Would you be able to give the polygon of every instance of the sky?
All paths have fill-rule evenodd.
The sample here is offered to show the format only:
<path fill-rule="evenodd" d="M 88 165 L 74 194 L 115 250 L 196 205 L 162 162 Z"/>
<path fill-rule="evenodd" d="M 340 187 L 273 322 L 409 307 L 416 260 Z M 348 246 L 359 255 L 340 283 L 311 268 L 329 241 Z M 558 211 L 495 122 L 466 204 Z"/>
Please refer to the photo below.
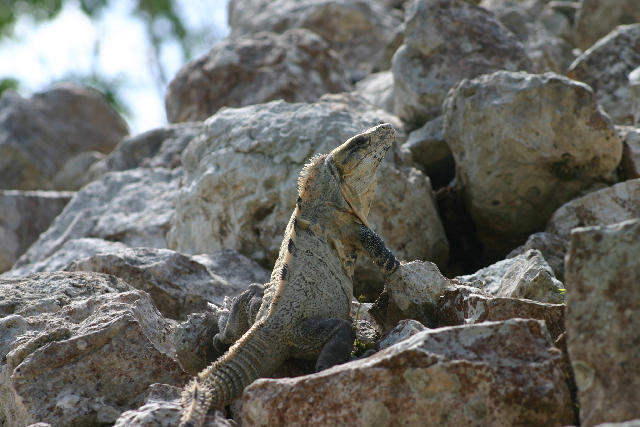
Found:
<path fill-rule="evenodd" d="M 69 74 L 90 74 L 92 70 L 99 70 L 100 74 L 110 79 L 126 82 L 121 93 L 123 100 L 131 110 L 132 116 L 129 121 L 130 133 L 135 134 L 167 124 L 164 106 L 164 92 L 166 88 L 159 85 L 149 61 L 150 44 L 142 22 L 133 17 L 134 0 L 112 0 L 97 22 L 92 21 L 79 8 L 78 4 L 72 0 L 68 0 L 60 14 L 52 21 L 37 23 L 29 16 L 20 17 L 15 27 L 15 38 L 0 41 L 0 78 L 16 77 L 20 82 L 20 94 L 26 98 L 34 92 L 45 90 L 52 82 L 59 81 Z M 203 31 L 210 43 L 204 43 L 194 54 L 198 56 L 207 52 L 213 43 L 229 33 L 226 12 L 226 0 L 179 0 L 179 12 L 187 28 Z M 180 48 L 177 42 L 163 43 L 160 60 L 170 80 L 183 65 Z"/>

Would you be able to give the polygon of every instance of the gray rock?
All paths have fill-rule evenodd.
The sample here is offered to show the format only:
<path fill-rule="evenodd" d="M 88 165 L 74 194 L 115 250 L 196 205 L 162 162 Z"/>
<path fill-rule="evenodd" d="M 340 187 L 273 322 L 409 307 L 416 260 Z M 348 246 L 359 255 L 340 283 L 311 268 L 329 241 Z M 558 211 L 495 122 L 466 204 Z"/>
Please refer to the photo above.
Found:
<path fill-rule="evenodd" d="M 594 94 L 588 86 L 553 73 L 538 75 L 502 71 L 470 80 L 463 80 L 450 91 L 445 104 L 444 136 L 455 158 L 457 183 L 464 188 L 467 207 L 478 228 L 479 236 L 485 247 L 485 256 L 490 259 L 501 259 L 516 247 L 524 243 L 529 235 L 542 229 L 555 210 L 595 182 L 615 180 L 613 174 L 621 159 L 622 146 L 609 119 L 596 104 Z"/>
<path fill-rule="evenodd" d="M 389 71 L 382 71 L 368 76 L 355 84 L 355 92 L 373 105 L 386 111 L 392 113 L 394 108 L 393 79 L 393 74 Z"/>
<path fill-rule="evenodd" d="M 241 107 L 280 99 L 290 102 L 316 102 L 322 94 L 349 91 L 351 87 L 342 58 L 333 51 L 321 37 L 306 29 L 292 29 L 281 34 L 262 32 L 254 35 L 229 38 L 214 46 L 209 53 L 185 65 L 170 83 L 165 96 L 166 111 L 169 122 L 203 121 L 223 107 Z"/>
<path fill-rule="evenodd" d="M 640 418 L 640 407 L 635 393 L 640 387 L 640 359 L 636 356 L 640 351 L 640 327 L 636 314 L 640 307 L 640 219 L 635 219 L 616 224 L 604 226 L 581 228 L 572 231 L 566 262 L 567 297 L 566 320 L 568 339 L 567 345 L 578 389 L 581 425 L 587 427 L 607 422 L 618 422 Z"/>
<path fill-rule="evenodd" d="M 421 323 L 412 319 L 403 319 L 394 328 L 385 333 L 375 345 L 375 350 L 379 351 L 389 347 L 407 339 L 414 335 L 428 329 Z"/>
<path fill-rule="evenodd" d="M 568 244 L 568 240 L 563 239 L 555 234 L 546 232 L 540 232 L 530 235 L 524 245 L 518 247 L 508 254 L 506 258 L 513 258 L 526 252 L 533 249 L 540 251 L 544 259 L 552 270 L 556 278 L 563 283 L 564 279 L 564 260 L 566 253 L 566 248 Z"/>
<path fill-rule="evenodd" d="M 69 203 L 63 212 L 16 263 L 14 269 L 39 262 L 53 255 L 69 240 L 87 237 L 93 237 L 111 241 L 117 241 L 130 246 L 166 248 L 165 236 L 174 213 L 174 197 L 183 173 L 181 168 L 170 170 L 162 168 L 153 168 L 110 173 L 83 188 Z"/>
<path fill-rule="evenodd" d="M 640 172 L 640 128 L 628 126 L 617 126 L 616 128 L 618 131 L 618 135 L 623 144 L 628 146 L 630 156 L 633 160 L 633 166 L 636 172 Z M 624 151 L 623 154 L 624 157 Z"/>
<path fill-rule="evenodd" d="M 606 423 L 600 424 L 596 427 L 640 427 L 640 419 L 634 419 L 636 420 L 632 420 L 616 423 Z"/>
<path fill-rule="evenodd" d="M 450 88 L 458 81 L 503 69 L 511 71 L 525 70 L 532 71 L 532 64 L 515 35 L 508 30 L 488 11 L 463 0 L 418 0 L 411 3 L 405 18 L 406 29 L 404 43 L 395 53 L 392 63 L 395 86 L 395 114 L 416 128 L 442 114 L 442 104 Z"/>
<path fill-rule="evenodd" d="M 271 31 L 281 33 L 292 28 L 305 28 L 314 32 L 327 42 L 330 48 L 341 54 L 349 68 L 352 80 L 356 82 L 366 75 L 376 57 L 401 22 L 401 13 L 383 6 L 377 2 L 362 0 L 232 0 L 229 4 L 229 23 L 233 37 L 267 31 Z"/>
<path fill-rule="evenodd" d="M 205 311 L 208 303 L 222 304 L 225 298 L 239 295 L 252 283 L 268 283 L 270 278 L 270 272 L 233 250 L 229 250 L 209 255 L 189 256 L 166 249 L 146 248 L 131 248 L 115 252 L 98 254 L 74 261 L 66 270 L 73 271 L 91 271 L 110 274 L 125 280 L 132 286 L 150 294 L 159 310 L 167 318 L 185 320 L 190 313 Z"/>
<path fill-rule="evenodd" d="M 640 24 L 620 26 L 599 41 L 573 62 L 567 72 L 568 77 L 583 82 L 593 87 L 597 101 L 609 115 L 614 123 L 624 125 L 633 125 L 634 121 L 633 110 L 631 103 L 631 92 L 629 84 L 629 74 L 636 68 L 640 66 Z"/>
<path fill-rule="evenodd" d="M 546 231 L 553 233 L 564 239 L 569 239 L 572 230 L 577 227 L 604 225 L 608 225 L 640 217 L 640 179 L 633 179 L 590 193 L 583 197 L 572 200 L 561 207 L 555 212 L 549 221 Z"/>
<path fill-rule="evenodd" d="M 640 10 L 637 6 L 636 0 L 580 0 L 580 5 L 576 14 L 574 26 L 574 36 L 577 47 L 584 51 L 588 49 L 600 39 L 604 37 L 618 26 L 636 23 L 640 22 Z"/>
<path fill-rule="evenodd" d="M 513 258 L 503 260 L 469 275 L 459 276 L 455 278 L 460 282 L 471 286 L 478 287 L 497 297 L 527 299 L 540 302 L 558 304 L 564 302 L 564 295 L 561 291 L 564 287 L 562 283 L 556 279 L 554 274 L 542 255 L 538 250 L 533 249 Z"/>
<path fill-rule="evenodd" d="M 62 84 L 26 99 L 22 98 L 14 91 L 5 91 L 0 99 L 0 175 L 0 189 L 28 190 L 45 189 L 68 159 L 83 151 L 98 151 L 107 154 L 128 132 L 125 122 L 98 92 L 68 84 Z"/>
<path fill-rule="evenodd" d="M 444 116 L 440 116 L 432 120 L 428 121 L 425 125 L 409 134 L 407 141 L 403 146 L 411 152 L 413 161 L 422 167 L 426 175 L 430 177 L 432 181 L 438 182 L 442 186 L 452 179 L 455 174 L 455 162 L 451 151 L 444 138 L 443 130 Z M 441 177 L 445 179 L 438 179 Z"/>
<path fill-rule="evenodd" d="M 50 224 L 62 211 L 74 194 L 70 192 L 45 192 L 41 191 L 27 192 L 12 190 L 0 190 L 0 249 L 0 273 L 9 270 L 17 260 L 37 239 L 42 232 L 46 231 Z"/>
<path fill-rule="evenodd" d="M 634 114 L 634 126 L 640 127 L 640 66 L 633 71 L 628 76 L 629 80 L 631 97 L 631 103 Z"/>
<path fill-rule="evenodd" d="M 52 190 L 65 191 L 77 191 L 85 185 L 84 176 L 92 165 L 104 159 L 106 155 L 96 151 L 87 151 L 78 154 L 66 161 L 59 172 L 54 176 L 51 185 Z"/>
<path fill-rule="evenodd" d="M 405 25 L 403 21 L 401 24 L 396 27 L 385 43 L 381 51 L 377 55 L 371 66 L 371 73 L 376 73 L 390 70 L 393 56 L 397 50 L 404 42 L 405 30 Z"/>

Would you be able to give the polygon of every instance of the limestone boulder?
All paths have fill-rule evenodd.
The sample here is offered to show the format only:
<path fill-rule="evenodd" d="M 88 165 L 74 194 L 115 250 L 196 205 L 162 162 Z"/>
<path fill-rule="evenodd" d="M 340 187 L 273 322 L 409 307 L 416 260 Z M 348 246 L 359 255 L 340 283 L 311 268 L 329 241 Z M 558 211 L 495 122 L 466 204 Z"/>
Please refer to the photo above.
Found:
<path fill-rule="evenodd" d="M 421 323 L 412 319 L 403 319 L 394 328 L 386 332 L 375 344 L 374 349 L 377 351 L 382 350 L 403 341 L 420 332 L 428 329 Z"/>
<path fill-rule="evenodd" d="M 294 209 L 297 195 L 297 179 L 304 164 L 315 154 L 327 153 L 349 138 L 383 121 L 378 118 L 386 113 L 373 109 L 363 109 L 359 102 L 354 109 L 347 102 L 335 102 L 336 95 L 314 104 L 299 103 L 291 104 L 279 101 L 236 109 L 221 110 L 205 122 L 204 137 L 194 140 L 184 151 L 182 159 L 186 173 L 184 182 L 175 201 L 176 211 L 167 239 L 169 249 L 188 254 L 212 253 L 226 248 L 235 250 L 271 269 L 276 260 L 287 222 Z M 402 152 L 396 144 L 387 154 L 378 171 L 378 186 L 368 219 L 373 228 L 400 259 L 423 259 L 446 263 L 448 247 L 435 207 L 429 179 L 404 160 Z M 368 271 L 379 271 L 370 263 L 357 270 L 366 277 L 375 277 Z M 365 289 L 356 287 L 355 295 L 374 293 Z"/>
<path fill-rule="evenodd" d="M 574 36 L 577 47 L 585 51 L 590 48 L 600 39 L 604 37 L 617 27 L 621 25 L 627 25 L 635 23 L 640 23 L 640 11 L 635 0 L 581 0 L 575 17 L 574 28 Z"/>
<path fill-rule="evenodd" d="M 640 172 L 640 128 L 636 127 L 628 126 L 617 126 L 618 133 L 619 137 L 628 150 L 631 158 L 633 159 L 633 166 L 636 172 Z M 624 151 L 623 154 L 624 157 Z"/>
<path fill-rule="evenodd" d="M 573 421 L 571 402 L 564 374 L 560 368 L 561 354 L 553 345 L 543 324 L 535 320 L 514 319 L 503 322 L 493 322 L 423 331 L 370 357 L 334 367 L 325 371 L 304 377 L 274 380 L 261 378 L 245 389 L 242 400 L 243 408 L 242 426 L 246 427 L 267 425 L 308 426 L 346 425 L 382 426 L 390 425 L 422 426 L 427 419 L 432 426 L 463 426 L 480 425 L 503 426 L 523 425 L 532 426 L 565 426 Z"/>
<path fill-rule="evenodd" d="M 4 91 L 0 100 L 0 189 L 30 190 L 45 189 L 68 159 L 84 151 L 110 152 L 121 139 L 128 134 L 126 123 L 99 92 L 68 84 L 62 84 L 44 92 L 36 93 L 29 98 L 23 98 L 13 91 Z"/>
<path fill-rule="evenodd" d="M 553 233 L 545 232 L 539 232 L 530 235 L 524 245 L 518 247 L 508 254 L 506 258 L 512 258 L 525 253 L 531 250 L 538 250 L 553 272 L 556 278 L 562 282 L 564 281 L 564 260 L 566 253 L 566 248 L 568 244 L 568 240 L 564 239 Z"/>
<path fill-rule="evenodd" d="M 408 149 L 411 153 L 413 161 L 418 165 L 422 167 L 425 174 L 429 177 L 436 188 L 442 187 L 448 184 L 455 176 L 455 163 L 451 151 L 444 138 L 443 130 L 444 116 L 439 116 L 432 120 L 428 121 L 425 125 L 409 134 L 406 143 L 402 146 Z"/>
<path fill-rule="evenodd" d="M 546 223 L 555 210 L 598 181 L 614 181 L 613 173 L 621 160 L 622 146 L 608 117 L 598 105 L 590 87 L 553 73 L 538 75 L 502 71 L 458 83 L 450 92 L 445 103 L 444 137 L 452 152 L 456 163 L 456 181 L 464 189 L 466 205 L 478 228 L 478 233 L 488 259 L 501 259 L 516 247 L 524 243 L 530 234 L 543 230 Z"/>
<path fill-rule="evenodd" d="M 633 71 L 629 75 L 629 80 L 631 96 L 631 100 L 632 106 L 634 113 L 634 124 L 636 127 L 640 127 L 640 66 Z"/>
<path fill-rule="evenodd" d="M 51 223 L 62 211 L 74 194 L 70 192 L 54 192 L 34 191 L 26 192 L 15 190 L 0 190 L 0 249 L 0 273 L 9 270 L 21 255 L 36 241 L 40 234 L 47 230 Z"/>
<path fill-rule="evenodd" d="M 533 71 L 533 67 L 518 39 L 488 11 L 464 0 L 420 0 L 411 3 L 406 14 L 404 43 L 396 52 L 392 61 L 392 71 L 394 76 L 395 114 L 416 128 L 443 113 L 442 105 L 449 89 L 461 80 L 501 70 L 518 71 Z"/>
<path fill-rule="evenodd" d="M 345 60 L 353 81 L 361 80 L 369 71 L 374 60 L 402 20 L 401 12 L 386 7 L 378 2 L 362 0 L 232 0 L 229 4 L 229 23 L 233 37 L 267 31 L 282 33 L 289 29 L 304 28 L 317 34 L 328 43 L 329 47 L 340 54 Z"/>
<path fill-rule="evenodd" d="M 229 38 L 214 46 L 208 54 L 190 62 L 183 67 L 169 85 L 165 97 L 167 116 L 170 123 L 193 121 L 203 121 L 225 106 L 236 108 L 280 99 L 290 102 L 315 102 L 322 94 L 349 91 L 351 87 L 343 60 L 320 36 L 306 29 L 292 29 L 281 34 L 266 32 L 251 35 Z"/>
<path fill-rule="evenodd" d="M 240 294 L 252 283 L 268 283 L 270 278 L 270 272 L 232 249 L 211 254 L 192 256 L 182 254 L 167 249 L 147 248 L 131 248 L 116 252 L 102 253 L 74 261 L 68 268 L 69 271 L 91 271 L 113 275 L 127 281 L 132 286 L 150 294 L 159 310 L 167 318 L 185 320 L 188 314 L 205 311 L 208 303 L 223 304 L 225 297 L 231 298 Z"/>
<path fill-rule="evenodd" d="M 67 160 L 59 171 L 54 175 L 51 185 L 52 190 L 65 191 L 77 191 L 85 185 L 84 176 L 92 166 L 105 158 L 105 154 L 95 151 L 85 151 L 74 156 Z"/>
<path fill-rule="evenodd" d="M 631 103 L 631 89 L 629 83 L 629 75 L 635 68 L 640 67 L 640 23 L 631 25 L 620 26 L 600 40 L 572 63 L 567 73 L 570 78 L 586 83 L 594 89 L 597 101 L 609 115 L 614 123 L 622 125 L 633 125 L 634 121 L 633 110 Z"/>
<path fill-rule="evenodd" d="M 111 173 L 88 185 L 78 192 L 52 224 L 14 265 L 14 269 L 39 262 L 53 255 L 69 240 L 84 238 L 98 238 L 131 246 L 166 248 L 165 236 L 175 211 L 174 200 L 183 172 L 182 168 L 171 170 L 163 168 L 153 168 Z"/>
<path fill-rule="evenodd" d="M 392 72 L 388 71 L 382 71 L 368 76 L 355 84 L 355 92 L 373 105 L 388 112 L 392 113 L 394 109 L 393 107 L 394 99 L 393 89 L 394 85 Z"/>
<path fill-rule="evenodd" d="M 618 422 L 640 418 L 640 408 L 637 403 L 636 392 L 640 386 L 640 377 L 634 373 L 640 372 L 640 361 L 636 355 L 640 352 L 640 328 L 636 314 L 640 307 L 640 219 L 635 219 L 611 225 L 573 229 L 566 262 L 567 300 L 566 312 L 567 346 L 575 377 L 580 405 L 580 421 L 582 426 L 588 427 L 607 422 Z"/>
<path fill-rule="evenodd" d="M 386 41 L 381 51 L 379 52 L 371 65 L 371 72 L 374 73 L 382 72 L 390 70 L 393 56 L 399 47 L 403 44 L 405 32 L 405 26 L 403 21 L 401 24 L 396 27 Z"/>
<path fill-rule="evenodd" d="M 590 193 L 583 197 L 572 200 L 561 207 L 553 214 L 547 226 L 547 231 L 555 234 L 564 239 L 569 239 L 572 230 L 577 227 L 604 225 L 609 225 L 631 219 L 640 217 L 640 179 L 635 179 L 622 182 L 606 188 Z"/>

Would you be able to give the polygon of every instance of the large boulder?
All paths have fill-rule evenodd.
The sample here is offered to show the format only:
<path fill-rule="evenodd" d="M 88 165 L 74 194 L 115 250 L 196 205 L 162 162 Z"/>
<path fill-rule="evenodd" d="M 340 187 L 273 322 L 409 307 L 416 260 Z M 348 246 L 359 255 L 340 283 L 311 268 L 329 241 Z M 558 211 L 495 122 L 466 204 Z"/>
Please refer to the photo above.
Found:
<path fill-rule="evenodd" d="M 14 190 L 0 190 L 0 249 L 0 274 L 10 269 L 17 260 L 38 238 L 40 234 L 47 230 L 51 223 L 62 211 L 74 194 L 70 192 L 46 192 L 42 191 L 26 192 Z"/>
<path fill-rule="evenodd" d="M 632 107 L 634 112 L 634 124 L 636 127 L 640 127 L 640 66 L 632 71 L 629 75 L 629 80 L 631 96 Z"/>
<path fill-rule="evenodd" d="M 577 227 L 604 225 L 609 225 L 631 219 L 640 217 L 640 179 L 632 179 L 588 194 L 582 197 L 573 200 L 560 207 L 551 217 L 547 226 L 547 231 L 567 240 L 570 238 L 571 230 Z"/>
<path fill-rule="evenodd" d="M 45 189 L 68 159 L 84 151 L 110 152 L 121 139 L 128 134 L 126 123 L 98 92 L 68 84 L 63 84 L 25 99 L 13 91 L 5 91 L 0 99 L 0 189 L 32 190 Z"/>
<path fill-rule="evenodd" d="M 175 202 L 177 211 L 166 239 L 170 249 L 189 254 L 210 253 L 226 248 L 233 249 L 271 269 L 276 260 L 287 222 L 294 208 L 297 195 L 297 179 L 305 162 L 315 154 L 328 152 L 351 137 L 381 122 L 379 111 L 360 107 L 356 109 L 344 103 L 327 100 L 312 104 L 301 103 L 291 104 L 280 101 L 237 109 L 223 109 L 206 121 L 204 136 L 193 141 L 182 154 L 186 173 L 183 185 Z M 400 259 L 425 259 L 439 263 L 446 262 L 448 247 L 436 210 L 429 179 L 403 160 L 403 156 L 397 145 L 387 153 L 378 171 L 378 185 L 369 216 L 372 227 Z M 370 262 L 369 271 L 378 269 Z"/>
<path fill-rule="evenodd" d="M 552 270 L 556 278 L 564 283 L 564 261 L 568 240 L 560 237 L 556 234 L 548 232 L 539 232 L 530 235 L 526 242 L 508 254 L 506 258 L 513 258 L 534 249 L 539 251 L 546 262 Z"/>
<path fill-rule="evenodd" d="M 350 70 L 352 80 L 357 81 L 364 77 L 371 67 L 378 54 L 401 22 L 401 13 L 375 2 L 363 0 L 233 0 L 229 4 L 229 23 L 232 37 L 267 31 L 281 33 L 294 28 L 305 28 L 314 32 L 327 42 L 330 48 L 341 54 Z"/>
<path fill-rule="evenodd" d="M 406 29 L 404 43 L 395 53 L 392 64 L 395 86 L 395 114 L 416 127 L 442 114 L 442 104 L 450 88 L 462 79 L 470 78 L 504 69 L 511 71 L 533 71 L 533 67 L 522 46 L 515 36 L 496 19 L 493 14 L 464 0 L 418 0 L 411 3 L 405 18 Z"/>
<path fill-rule="evenodd" d="M 628 126 L 618 126 L 617 128 L 619 137 L 621 140 L 628 148 L 629 153 L 628 153 L 633 160 L 633 166 L 636 172 L 640 173 L 640 128 L 636 127 Z"/>
<path fill-rule="evenodd" d="M 637 391 L 640 387 L 640 360 L 637 356 L 640 352 L 640 324 L 637 314 L 640 308 L 640 219 L 636 219 L 606 226 L 579 228 L 571 232 L 571 240 L 566 262 L 567 299 L 566 320 L 568 339 L 567 345 L 578 390 L 581 426 L 590 427 L 605 422 L 616 422 L 640 418 Z"/>
<path fill-rule="evenodd" d="M 583 50 L 587 50 L 599 40 L 604 37 L 618 26 L 631 24 L 640 22 L 640 10 L 636 0 L 580 0 L 580 4 L 575 18 L 574 27 L 574 37 L 577 47 Z"/>
<path fill-rule="evenodd" d="M 253 35 L 226 39 L 214 46 L 209 53 L 185 65 L 170 83 L 165 96 L 167 116 L 170 123 L 205 120 L 223 107 L 240 107 L 282 99 L 288 102 L 315 102 L 322 94 L 349 91 L 351 87 L 342 58 L 334 52 L 320 36 L 306 29 L 293 29 L 281 34 L 263 32 Z"/>
<path fill-rule="evenodd" d="M 581 81 L 591 86 L 595 93 L 597 101 L 609 115 L 614 123 L 624 125 L 634 125 L 634 114 L 631 102 L 631 89 L 629 85 L 629 75 L 635 68 L 640 67 L 640 24 L 620 26 L 599 41 L 573 62 L 566 73 L 570 78 Z"/>
<path fill-rule="evenodd" d="M 393 76 L 390 71 L 382 71 L 368 76 L 355 84 L 355 90 L 356 94 L 362 97 L 377 107 L 391 113 L 393 112 L 394 94 L 393 90 L 394 86 Z"/>
<path fill-rule="evenodd" d="M 610 120 L 597 105 L 593 92 L 588 86 L 553 73 L 538 75 L 502 71 L 458 83 L 450 92 L 445 103 L 444 137 L 455 158 L 457 183 L 464 188 L 467 206 L 478 228 L 479 236 L 484 245 L 485 255 L 489 260 L 501 259 L 511 250 L 524 243 L 529 235 L 542 229 L 554 211 L 597 181 L 614 181 L 613 173 L 620 162 L 622 154 L 622 145 Z"/>
<path fill-rule="evenodd" d="M 487 425 L 499 427 L 516 425 L 558 427 L 573 423 L 573 416 L 569 391 L 565 383 L 565 373 L 560 369 L 561 353 L 552 344 L 544 324 L 536 320 L 514 319 L 502 322 L 492 322 L 422 331 L 368 358 L 337 366 L 317 374 L 296 378 L 258 380 L 244 390 L 242 427 L 273 425 L 299 426 L 358 425 L 371 427 L 393 425 L 424 426 L 427 419 L 430 426 L 464 426 Z"/>

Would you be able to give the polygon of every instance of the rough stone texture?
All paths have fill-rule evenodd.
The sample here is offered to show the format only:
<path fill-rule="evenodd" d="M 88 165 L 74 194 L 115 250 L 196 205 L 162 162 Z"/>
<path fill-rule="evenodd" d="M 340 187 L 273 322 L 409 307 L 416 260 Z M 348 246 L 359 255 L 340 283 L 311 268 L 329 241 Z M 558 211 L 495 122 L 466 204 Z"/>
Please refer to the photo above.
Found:
<path fill-rule="evenodd" d="M 549 220 L 547 231 L 555 234 L 564 239 L 569 239 L 572 229 L 578 227 L 602 225 L 608 225 L 631 219 L 640 217 L 640 179 L 635 179 L 616 184 L 612 186 L 590 193 L 583 197 L 570 201 L 558 209 Z"/>
<path fill-rule="evenodd" d="M 538 75 L 503 71 L 469 80 L 463 80 L 450 91 L 445 104 L 444 136 L 455 158 L 457 183 L 464 188 L 466 203 L 478 229 L 479 236 L 485 247 L 485 256 L 492 260 L 500 259 L 516 247 L 524 243 L 529 235 L 543 229 L 548 219 L 555 210 L 597 181 L 612 180 L 614 171 L 621 160 L 622 146 L 609 119 L 596 104 L 593 93 L 589 87 L 553 73 Z"/>
<path fill-rule="evenodd" d="M 640 128 L 636 127 L 626 126 L 619 126 L 615 128 L 617 128 L 619 137 L 624 144 L 628 145 L 631 156 L 633 159 L 636 172 L 640 172 Z"/>
<path fill-rule="evenodd" d="M 430 262 L 415 261 L 400 265 L 396 271 L 388 277 L 384 287 L 384 291 L 369 311 L 376 321 L 385 331 L 395 327 L 401 319 L 414 319 L 429 327 L 435 327 L 437 323 L 436 312 L 438 300 L 446 288 L 450 285 L 450 281 L 441 274 L 436 265 Z"/>
<path fill-rule="evenodd" d="M 28 299 L 22 303 L 23 307 L 0 319 L 1 350 L 0 371 L 0 423 L 18 427 L 41 421 L 49 423 L 54 427 L 104 424 L 113 423 L 123 411 L 140 405 L 142 396 L 149 385 L 156 382 L 180 385 L 189 379 L 176 360 L 171 328 L 160 315 L 148 294 L 139 291 L 121 292 L 129 286 L 116 277 L 92 273 L 55 273 L 31 275 L 23 279 L 0 280 L 0 288 L 18 288 Z M 55 302 L 49 295 L 51 289 L 55 290 Z"/>
<path fill-rule="evenodd" d="M 68 159 L 83 151 L 98 151 L 107 154 L 128 132 L 125 122 L 98 92 L 68 84 L 62 84 L 44 92 L 34 94 L 31 98 L 22 98 L 12 90 L 5 91 L 0 99 L 0 189 L 32 190 L 45 188 Z"/>
<path fill-rule="evenodd" d="M 69 271 L 91 271 L 110 274 L 121 278 L 135 288 L 143 290 L 150 294 L 159 310 L 165 317 L 183 320 L 192 313 L 205 311 L 209 302 L 222 305 L 224 298 L 237 296 L 252 283 L 267 283 L 270 279 L 270 272 L 233 250 L 229 250 L 208 255 L 191 256 L 178 253 L 167 249 L 145 248 L 132 248 L 116 252 L 96 254 L 88 258 L 75 260 L 68 268 Z"/>
<path fill-rule="evenodd" d="M 316 102 L 322 94 L 349 91 L 351 87 L 342 58 L 333 51 L 321 37 L 305 29 L 294 29 L 281 34 L 263 32 L 250 36 L 229 38 L 214 46 L 208 55 L 203 56 L 185 65 L 169 85 L 165 97 L 165 105 L 169 122 L 203 121 L 225 106 L 236 108 L 280 99 L 290 102 Z"/>
<path fill-rule="evenodd" d="M 85 175 L 92 165 L 104 159 L 106 155 L 96 151 L 87 151 L 78 154 L 66 161 L 60 170 L 53 178 L 51 185 L 51 189 L 59 191 L 77 191 L 87 183 L 83 180 Z"/>
<path fill-rule="evenodd" d="M 355 88 L 356 93 L 377 107 L 391 113 L 394 109 L 394 94 L 393 89 L 394 85 L 392 72 L 388 71 L 382 71 L 368 76 L 362 80 L 356 83 Z"/>
<path fill-rule="evenodd" d="M 640 427 L 640 419 L 634 419 L 636 420 L 632 420 L 618 423 L 606 423 L 600 424 L 596 427 Z"/>
<path fill-rule="evenodd" d="M 372 62 L 390 37 L 395 29 L 401 22 L 401 13 L 384 7 L 378 3 L 365 0 L 233 0 L 229 4 L 229 24 L 232 30 L 231 36 L 252 34 L 262 31 L 271 31 L 279 33 L 295 28 L 305 28 L 312 31 L 322 37 L 332 49 L 341 54 L 350 70 L 351 76 L 354 81 L 360 80 L 369 71 Z"/>
<path fill-rule="evenodd" d="M 12 190 L 0 190 L 0 273 L 9 270 L 17 260 L 37 239 L 42 232 L 46 231 L 50 224 L 62 211 L 74 194 L 70 192 L 45 192 L 41 191 L 27 192 Z"/>
<path fill-rule="evenodd" d="M 573 230 L 566 262 L 567 297 L 566 320 L 568 339 L 567 345 L 578 389 L 581 426 L 588 427 L 597 425 L 603 422 L 615 422 L 640 418 L 640 409 L 637 398 L 637 391 L 640 387 L 640 360 L 637 356 L 640 352 L 640 327 L 637 314 L 640 307 L 640 219 L 636 219 L 606 226 L 581 228 Z"/>
<path fill-rule="evenodd" d="M 598 42 L 573 62 L 567 73 L 568 77 L 585 83 L 591 86 L 595 93 L 597 101 L 609 115 L 614 123 L 624 125 L 634 125 L 634 114 L 631 103 L 631 92 L 628 75 L 635 69 L 640 66 L 640 24 L 620 26 Z"/>
<path fill-rule="evenodd" d="M 533 249 L 540 251 L 544 259 L 552 270 L 555 276 L 559 281 L 564 282 L 564 261 L 568 240 L 563 239 L 555 234 L 546 232 L 539 232 L 530 235 L 525 244 L 515 249 L 507 255 L 507 258 L 513 258 L 526 252 Z"/>
<path fill-rule="evenodd" d="M 564 288 L 563 284 L 555 278 L 554 274 L 542 255 L 538 250 L 532 249 L 521 255 L 495 263 L 470 275 L 458 276 L 457 280 L 465 284 L 480 288 L 497 297 L 514 298 L 523 298 L 546 303 L 564 303 L 564 296 L 560 290 Z"/>
<path fill-rule="evenodd" d="M 419 0 L 411 3 L 405 18 L 406 29 L 404 43 L 395 53 L 392 63 L 395 86 L 395 114 L 417 127 L 442 114 L 442 104 L 450 88 L 460 80 L 504 69 L 511 71 L 533 71 L 532 64 L 514 34 L 507 29 L 488 11 L 464 0 Z"/>
<path fill-rule="evenodd" d="M 176 201 L 177 211 L 167 238 L 168 248 L 184 253 L 210 253 L 226 248 L 234 249 L 265 266 L 271 267 L 276 260 L 286 224 L 294 208 L 297 194 L 297 179 L 304 163 L 316 153 L 327 153 L 351 137 L 379 123 L 380 110 L 354 109 L 344 102 L 321 101 L 314 104 L 290 104 L 280 101 L 237 109 L 223 109 L 205 122 L 205 137 L 194 140 L 182 154 L 186 175 Z M 372 227 L 400 259 L 424 259 L 446 263 L 448 247 L 435 207 L 429 181 L 424 175 L 403 160 L 399 147 L 395 146 L 387 154 L 378 171 L 378 186 L 369 216 Z M 377 279 L 379 271 L 370 261 L 367 267 L 358 267 L 356 275 Z M 355 295 L 366 294 L 370 291 L 356 288 Z"/>
<path fill-rule="evenodd" d="M 219 314 L 209 311 L 201 313 L 194 313 L 189 315 L 187 319 L 175 327 L 174 340 L 177 351 L 177 357 L 184 369 L 191 375 L 195 376 L 221 355 L 213 346 L 213 338 L 219 332 L 218 321 Z"/>
<path fill-rule="evenodd" d="M 400 321 L 394 328 L 386 332 L 373 347 L 377 351 L 382 350 L 396 344 L 401 341 L 405 340 L 421 331 L 428 330 L 424 325 L 417 321 L 412 319 L 406 319 Z"/>
<path fill-rule="evenodd" d="M 631 100 L 632 108 L 634 112 L 634 124 L 636 127 L 640 127 L 640 66 L 633 71 L 629 75 L 629 80 L 631 96 Z"/>
<path fill-rule="evenodd" d="M 302 426 L 355 425 L 372 426 L 423 426 L 428 419 L 431 426 L 563 426 L 572 422 L 571 400 L 560 365 L 561 353 L 552 344 L 543 324 L 535 320 L 513 319 L 505 322 L 493 322 L 423 331 L 368 358 L 337 366 L 322 372 L 305 377 L 275 380 L 259 379 L 247 388 L 243 396 L 243 427 L 271 425 Z"/>
<path fill-rule="evenodd" d="M 14 269 L 41 261 L 57 252 L 69 240 L 90 237 L 95 237 L 112 241 L 118 241 L 130 246 L 153 247 L 162 248 L 166 247 L 165 236 L 174 213 L 174 197 L 183 173 L 181 168 L 170 170 L 162 168 L 153 168 L 110 173 L 83 188 L 69 203 L 56 220 L 15 264 Z"/>
<path fill-rule="evenodd" d="M 565 331 L 564 320 L 564 304 L 550 304 L 522 299 L 508 298 L 495 298 L 474 288 L 466 286 L 452 286 L 445 291 L 438 304 L 438 327 L 480 323 L 490 321 L 500 321 L 515 318 L 520 318 L 544 320 L 553 342 Z"/>
<path fill-rule="evenodd" d="M 620 25 L 626 25 L 640 22 L 640 9 L 637 4 L 637 0 L 580 0 L 580 5 L 575 16 L 574 29 L 574 37 L 577 47 L 583 50 L 587 50 L 598 41 Z"/>
<path fill-rule="evenodd" d="M 181 154 L 185 147 L 195 138 L 202 134 L 203 123 L 198 122 L 169 125 L 132 136 L 124 138 L 105 159 L 91 166 L 82 179 L 83 185 L 99 179 L 108 172 L 121 171 L 139 168 L 148 168 L 161 167 L 169 169 L 174 169 L 181 166 Z"/>
<path fill-rule="evenodd" d="M 376 73 L 390 70 L 393 56 L 397 50 L 404 42 L 405 30 L 405 24 L 403 22 L 395 28 L 384 44 L 383 48 L 378 53 L 371 65 L 370 73 Z"/>

